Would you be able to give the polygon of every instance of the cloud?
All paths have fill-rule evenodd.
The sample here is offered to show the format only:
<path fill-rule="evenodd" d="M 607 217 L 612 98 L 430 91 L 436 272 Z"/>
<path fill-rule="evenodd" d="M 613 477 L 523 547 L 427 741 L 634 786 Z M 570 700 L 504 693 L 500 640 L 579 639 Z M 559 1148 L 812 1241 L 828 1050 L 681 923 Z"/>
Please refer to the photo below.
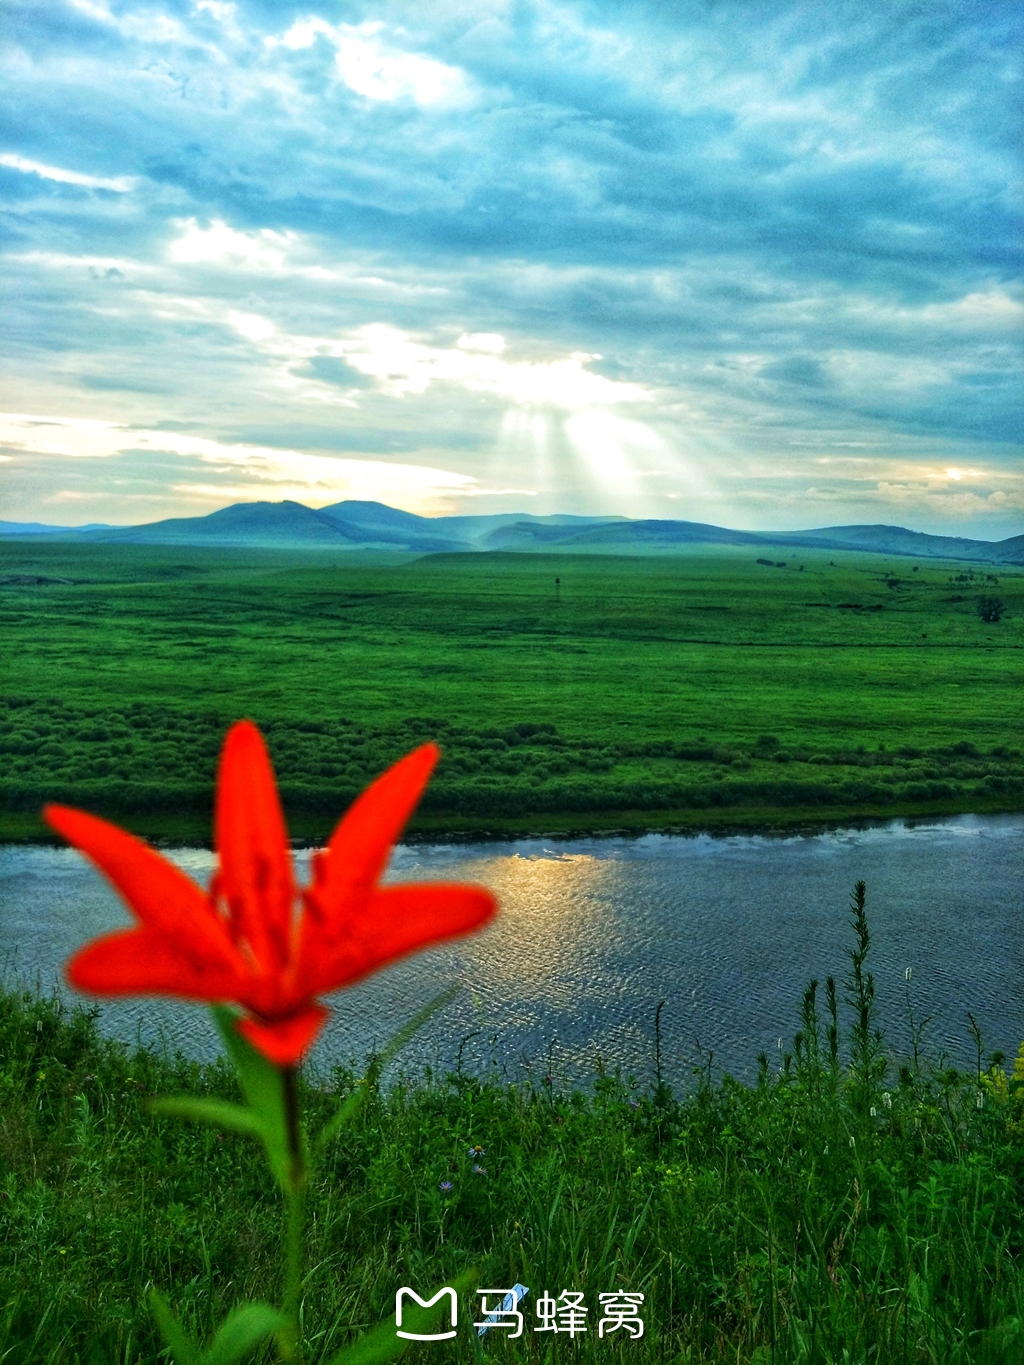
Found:
<path fill-rule="evenodd" d="M 310 281 L 318 285 L 332 284 L 365 289 L 378 296 L 382 293 L 415 296 L 442 296 L 449 291 L 442 286 L 395 280 L 361 272 L 345 263 L 327 265 L 319 258 L 307 234 L 264 228 L 244 231 L 233 228 L 217 218 L 202 228 L 193 217 L 174 225 L 181 233 L 167 244 L 166 255 L 170 262 L 184 266 L 213 267 L 216 271 Z"/>
<path fill-rule="evenodd" d="M 547 360 L 507 359 L 505 337 L 490 333 L 460 336 L 453 346 L 431 344 L 383 322 L 369 323 L 342 337 L 289 334 L 264 315 L 229 310 L 225 322 L 262 352 L 289 361 L 300 359 L 305 362 L 295 373 L 334 374 L 326 383 L 336 383 L 339 371 L 322 362 L 336 359 L 344 362 L 344 372 L 355 374 L 357 384 L 366 379 L 374 380 L 380 391 L 396 398 L 423 394 L 433 385 L 452 385 L 471 393 L 491 395 L 519 405 L 561 408 L 572 412 L 587 407 L 609 407 L 624 403 L 647 403 L 654 395 L 639 384 L 609 379 L 586 367 L 601 357 L 582 352 Z"/>
<path fill-rule="evenodd" d="M 948 466 L 926 458 L 895 458 L 886 454 L 863 453 L 855 455 L 820 455 L 812 458 L 813 474 L 802 461 L 747 471 L 755 475 L 758 503 L 774 505 L 777 510 L 816 509 L 827 522 L 836 525 L 842 510 L 856 509 L 859 519 L 922 522 L 937 526 L 967 522 L 979 537 L 996 539 L 1018 533 L 1014 521 L 1024 509 L 1024 468 L 1001 468 L 990 463 L 977 467 Z M 750 501 L 751 493 L 743 490 L 738 496 Z"/>
<path fill-rule="evenodd" d="M 651 394 L 640 385 L 607 379 L 585 368 L 595 357 L 581 351 L 551 361 L 505 360 L 504 338 L 489 338 L 486 346 L 467 347 L 463 336 L 453 347 L 431 346 L 388 324 L 374 323 L 360 328 L 351 339 L 333 343 L 354 369 L 376 380 L 387 393 L 396 397 L 424 393 L 432 383 L 457 385 L 472 393 L 490 394 L 521 405 L 551 406 L 572 411 L 586 407 L 650 401 Z"/>
<path fill-rule="evenodd" d="M 225 443 L 180 432 L 140 430 L 101 420 L 0 413 L 0 445 L 9 453 L 6 458 L 45 456 L 76 460 L 109 460 L 128 452 L 179 456 L 192 468 L 209 468 L 206 481 L 173 480 L 173 493 L 223 506 L 226 500 L 250 500 L 261 497 L 297 499 L 311 505 L 325 505 L 346 497 L 385 501 L 412 511 L 446 510 L 452 497 L 530 495 L 530 489 L 482 490 L 474 477 L 436 468 L 377 460 L 326 457 L 297 450 Z"/>
<path fill-rule="evenodd" d="M 366 386 L 368 379 L 364 374 L 341 358 L 323 355 L 315 355 L 300 369 L 300 373 L 308 373 L 321 382 L 345 389 L 361 388 Z"/>
<path fill-rule="evenodd" d="M 472 352 L 481 352 L 493 355 L 501 355 L 507 347 L 506 339 L 498 333 L 480 333 L 470 334 L 466 333 L 458 338 L 456 346 L 460 349 Z"/>
<path fill-rule="evenodd" d="M 819 387 L 827 382 L 821 362 L 813 357 L 797 355 L 770 362 L 761 367 L 760 373 L 763 377 L 804 386 Z"/>
<path fill-rule="evenodd" d="M 136 178 L 129 176 L 107 178 L 90 175 L 38 162 L 14 153 L 0 153 L 0 165 L 27 174 L 31 174 L 47 180 L 93 189 L 101 189 L 119 193 L 126 193 L 133 189 L 137 182 Z"/>
<path fill-rule="evenodd" d="M 280 46 L 293 51 L 310 47 L 322 36 L 336 48 L 335 66 L 342 81 L 353 91 L 369 100 L 386 102 L 410 100 L 421 106 L 465 104 L 469 95 L 465 74 L 457 68 L 423 55 L 403 50 L 385 36 L 385 24 L 380 21 L 365 21 L 359 25 L 331 24 L 320 18 L 297 20 L 280 38 L 267 38 L 268 47 Z"/>
<path fill-rule="evenodd" d="M 184 229 L 181 236 L 171 242 L 167 252 L 172 261 L 184 264 L 211 263 L 239 265 L 258 271 L 264 270 L 279 271 L 285 268 L 289 250 L 297 234 L 264 229 L 255 233 L 247 233 L 234 230 L 222 221 L 215 221 L 206 229 L 200 228 L 193 218 L 182 225 Z"/>
<path fill-rule="evenodd" d="M 474 491 L 528 486 L 537 510 L 634 511 L 752 524 L 805 524 L 826 506 L 840 519 L 917 516 L 932 529 L 1021 527 L 1009 474 L 1020 467 L 1021 354 L 1019 91 L 1024 24 L 1019 6 L 894 3 L 881 8 L 724 0 L 690 8 L 537 0 L 346 8 L 222 0 L 154 7 L 142 0 L 42 0 L 9 13 L 0 73 L 11 116 L 0 162 L 5 290 L 3 403 L 152 433 L 168 423 L 225 447 L 265 445 L 329 459 L 335 451 L 459 475 Z M 877 451 L 888 464 L 874 479 L 821 479 L 819 453 Z M 931 485 L 930 468 L 986 470 L 986 487 Z M 162 464 L 169 514 L 205 477 L 176 481 Z M 114 456 L 88 467 L 102 480 Z"/>
<path fill-rule="evenodd" d="M 87 18 L 100 24 L 109 26 L 127 38 L 137 40 L 146 44 L 204 46 L 185 24 L 172 15 L 157 9 L 139 9 L 132 11 L 115 13 L 106 5 L 93 0 L 66 0 L 68 6 Z M 234 7 L 227 5 L 198 4 L 196 10 L 226 11 Z"/>

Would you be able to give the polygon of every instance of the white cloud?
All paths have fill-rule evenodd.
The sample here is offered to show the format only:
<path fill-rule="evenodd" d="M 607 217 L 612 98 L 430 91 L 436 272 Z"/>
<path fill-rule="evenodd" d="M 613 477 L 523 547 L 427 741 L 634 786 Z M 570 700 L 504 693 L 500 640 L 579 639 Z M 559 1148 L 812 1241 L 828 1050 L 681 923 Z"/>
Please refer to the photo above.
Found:
<path fill-rule="evenodd" d="M 195 217 L 174 222 L 179 234 L 167 247 L 167 257 L 176 265 L 212 265 L 223 271 L 309 280 L 317 284 L 333 283 L 375 295 L 418 296 L 444 296 L 448 287 L 403 281 L 363 273 L 357 266 L 345 263 L 328 266 L 318 263 L 303 264 L 296 257 L 313 257 L 315 250 L 308 237 L 295 231 L 277 231 L 265 228 L 242 231 L 231 227 L 221 219 L 213 219 L 207 227 L 200 227 Z M 66 263 L 74 263 L 82 258 L 66 257 Z"/>
<path fill-rule="evenodd" d="M 464 74 L 456 68 L 416 54 L 387 51 L 374 38 L 353 33 L 340 40 L 335 61 L 341 77 L 351 89 L 369 99 L 383 101 L 411 98 L 420 105 L 460 102 L 465 98 L 466 84 Z M 362 25 L 364 29 L 376 26 Z"/>
<path fill-rule="evenodd" d="M 285 268 L 289 251 L 296 239 L 297 234 L 263 229 L 248 233 L 236 231 L 220 220 L 214 220 L 207 229 L 200 228 L 194 218 L 181 223 L 183 234 L 169 245 L 168 253 L 172 261 L 186 264 L 207 263 L 244 265 L 258 270 L 281 271 Z"/>
<path fill-rule="evenodd" d="M 926 304 L 916 307 L 896 307 L 861 296 L 849 299 L 844 306 L 851 317 L 862 319 L 870 323 L 913 328 L 941 328 L 964 332 L 1019 330 L 1024 324 L 1024 302 L 1002 289 L 993 287 L 985 290 L 974 291 L 948 302 Z"/>
<path fill-rule="evenodd" d="M 219 56 L 218 50 L 207 43 L 199 41 L 181 22 L 170 15 L 158 10 L 140 10 L 116 15 L 105 5 L 92 0 L 66 0 L 71 7 L 96 22 L 105 24 L 116 29 L 125 36 L 146 44 L 156 43 L 188 45 L 205 50 Z M 218 6 L 222 9 L 233 8 L 229 6 Z"/>
<path fill-rule="evenodd" d="M 473 393 L 490 394 L 524 406 L 548 406 L 570 411 L 650 401 L 654 395 L 639 385 L 605 378 L 584 368 L 597 356 L 578 351 L 553 361 L 509 360 L 504 357 L 505 339 L 497 334 L 462 335 L 453 347 L 434 346 L 416 340 L 412 334 L 383 323 L 367 324 L 343 339 L 286 334 L 264 317 L 232 311 L 226 321 L 239 333 L 271 354 L 296 360 L 321 355 L 343 359 L 354 369 L 377 382 L 382 391 L 394 397 L 423 394 L 433 383 L 449 383 Z"/>
<path fill-rule="evenodd" d="M 274 323 L 260 315 L 244 313 L 236 310 L 231 310 L 228 315 L 228 320 L 231 326 L 245 338 L 257 344 L 268 341 L 277 334 L 277 329 Z"/>
<path fill-rule="evenodd" d="M 0 418 L 0 442 L 9 449 L 36 454 L 76 456 L 90 458 L 108 457 L 130 447 L 118 434 L 127 431 L 125 427 L 110 421 L 81 418 L 71 419 L 15 413 L 1 413 Z"/>
<path fill-rule="evenodd" d="M 494 351 L 468 351 L 459 347 L 437 347 L 418 342 L 401 329 L 378 323 L 359 328 L 353 340 L 341 344 L 338 349 L 347 362 L 362 373 L 377 380 L 386 391 L 398 396 L 423 393 L 432 382 L 452 383 L 472 392 L 488 393 L 527 406 L 551 406 L 571 410 L 649 400 L 651 395 L 638 385 L 611 380 L 586 370 L 585 364 L 596 357 L 580 352 L 552 361 L 510 361 Z"/>
<path fill-rule="evenodd" d="M 112 24 L 116 22 L 113 16 L 105 5 L 96 3 L 92 0 L 66 0 L 70 7 L 96 21 Z"/>
<path fill-rule="evenodd" d="M 918 311 L 917 316 L 922 322 L 955 326 L 966 329 L 1019 330 L 1024 323 L 1024 303 L 997 289 L 970 293 L 951 303 L 926 305 Z"/>
<path fill-rule="evenodd" d="M 506 348 L 506 342 L 503 336 L 493 333 L 477 333 L 473 334 L 464 334 L 457 339 L 456 346 L 463 350 L 481 352 L 498 355 L 502 354 Z"/>
<path fill-rule="evenodd" d="M 974 518 L 1024 511 L 1024 486 L 1009 490 L 997 489 L 988 494 L 957 488 L 943 489 L 917 482 L 904 484 L 882 481 L 877 484 L 877 499 L 904 511 L 909 508 L 923 509 L 959 519 Z"/>
<path fill-rule="evenodd" d="M 122 193 L 130 192 L 137 183 L 137 178 L 127 176 L 108 178 L 94 176 L 35 161 L 14 153 L 0 153 L 0 165 L 28 174 L 34 174 L 44 179 L 95 189 L 102 189 Z"/>
<path fill-rule="evenodd" d="M 464 104 L 469 96 L 468 80 L 461 69 L 422 55 L 405 51 L 384 37 L 385 25 L 379 21 L 369 21 L 356 25 L 332 25 L 319 17 L 296 21 L 279 39 L 267 39 L 268 46 L 280 46 L 293 50 L 310 48 L 319 36 L 325 38 L 336 48 L 335 63 L 340 78 L 353 91 L 372 101 L 389 102 L 409 99 L 422 106 Z"/>
<path fill-rule="evenodd" d="M 173 454 L 210 467 L 211 473 L 227 476 L 207 482 L 185 481 L 171 485 L 169 492 L 208 500 L 221 507 L 226 500 L 293 499 L 315 507 L 348 497 L 383 501 L 408 510 L 423 512 L 444 510 L 452 497 L 491 495 L 529 495 L 529 490 L 482 488 L 475 477 L 435 467 L 355 458 L 336 458 L 294 450 L 244 444 L 231 444 L 179 432 L 139 429 L 104 420 L 1 413 L 0 418 L 0 444 L 20 454 L 92 459 L 110 458 L 128 451 L 149 451 Z"/>
<path fill-rule="evenodd" d="M 317 18 L 295 21 L 289 29 L 279 38 L 270 37 L 266 39 L 266 45 L 271 48 L 281 46 L 294 51 L 311 47 L 318 36 L 333 38 L 335 34 L 335 28 L 325 20 Z"/>
<path fill-rule="evenodd" d="M 212 17 L 221 27 L 227 36 L 236 41 L 242 40 L 244 35 L 237 21 L 237 5 L 226 0 L 197 0 L 195 7 L 195 13 L 209 13 Z"/>

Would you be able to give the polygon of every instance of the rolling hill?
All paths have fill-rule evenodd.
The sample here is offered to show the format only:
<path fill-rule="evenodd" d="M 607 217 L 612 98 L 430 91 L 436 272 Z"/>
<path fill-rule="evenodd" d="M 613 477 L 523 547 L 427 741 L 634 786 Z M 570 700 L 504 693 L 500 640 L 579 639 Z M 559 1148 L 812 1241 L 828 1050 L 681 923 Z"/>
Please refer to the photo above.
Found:
<path fill-rule="evenodd" d="M 347 500 L 316 510 L 294 501 L 238 503 L 201 517 L 171 519 L 137 526 L 60 528 L 31 523 L 0 522 L 0 536 L 94 543 L 332 550 L 382 550 L 418 553 L 512 551 L 560 551 L 608 554 L 671 554 L 688 545 L 705 544 L 862 551 L 927 559 L 952 559 L 992 564 L 1024 564 L 1024 534 L 995 542 L 933 535 L 889 525 L 851 525 L 792 532 L 751 532 L 680 520 L 632 520 L 623 517 L 539 516 L 522 513 L 428 518 L 370 501 Z"/>

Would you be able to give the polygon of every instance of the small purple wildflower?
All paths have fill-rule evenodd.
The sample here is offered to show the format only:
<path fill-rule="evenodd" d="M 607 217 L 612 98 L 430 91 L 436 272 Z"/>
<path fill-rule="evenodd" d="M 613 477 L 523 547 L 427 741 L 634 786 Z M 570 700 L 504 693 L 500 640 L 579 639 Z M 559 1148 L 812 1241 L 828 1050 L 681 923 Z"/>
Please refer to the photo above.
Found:
<path fill-rule="evenodd" d="M 481 1165 L 474 1165 L 472 1168 L 472 1173 L 476 1175 L 487 1175 L 487 1169 Z"/>
<path fill-rule="evenodd" d="M 481 1146 L 472 1146 L 468 1148 L 468 1154 L 472 1157 L 481 1157 L 485 1156 L 485 1149 Z"/>
<path fill-rule="evenodd" d="M 441 1193 L 446 1194 L 451 1193 L 453 1188 L 453 1182 L 446 1180 L 439 1183 L 439 1189 Z"/>

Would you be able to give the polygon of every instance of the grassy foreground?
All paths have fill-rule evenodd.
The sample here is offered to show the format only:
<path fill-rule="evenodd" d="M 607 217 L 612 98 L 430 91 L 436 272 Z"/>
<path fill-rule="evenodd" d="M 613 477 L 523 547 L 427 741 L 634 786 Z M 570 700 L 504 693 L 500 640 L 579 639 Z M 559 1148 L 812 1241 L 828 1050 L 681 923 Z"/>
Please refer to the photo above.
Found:
<path fill-rule="evenodd" d="M 303 1297 L 313 1365 L 360 1331 L 388 1319 L 400 1284 L 429 1295 L 472 1265 L 480 1287 L 527 1283 L 533 1294 L 583 1291 L 591 1328 L 574 1341 L 535 1334 L 530 1298 L 525 1337 L 513 1344 L 493 1332 L 482 1347 L 465 1324 L 452 1343 L 411 1348 L 411 1360 L 550 1359 L 829 1364 L 871 1362 L 1007 1362 L 1024 1360 L 1024 1058 L 1009 1077 L 996 1059 L 979 1059 L 976 1074 L 887 1061 L 875 1025 L 864 919 L 860 917 L 847 981 L 805 994 L 793 1048 L 776 1070 L 764 1058 L 756 1085 L 696 1076 L 692 1093 L 678 1099 L 656 1081 L 598 1075 L 591 1093 L 558 1094 L 546 1078 L 515 1087 L 459 1075 L 418 1077 L 381 1089 L 371 1080 L 359 1118 L 338 1138 L 311 1191 L 312 1243 Z M 144 1300 L 151 1283 L 168 1292 L 187 1324 L 201 1336 L 236 1302 L 272 1294 L 280 1209 L 253 1146 L 239 1137 L 149 1116 L 145 1099 L 155 1093 L 233 1094 L 228 1069 L 159 1059 L 100 1039 L 89 1015 L 10 991 L 0 996 L 0 1359 L 13 1365 L 132 1365 L 160 1358 Z M 642 1340 L 598 1339 L 599 1292 L 641 1291 L 646 1331 Z M 303 1089 L 302 1100 L 312 1130 L 359 1081 L 341 1070 Z M 468 1300 L 461 1323 L 478 1315 Z"/>
<path fill-rule="evenodd" d="M 294 832 L 321 839 L 340 810 L 387 764 L 426 738 L 439 738 L 446 754 L 418 818 L 420 830 L 439 833 L 764 826 L 882 816 L 1021 809 L 1024 799 L 1024 572 L 811 551 L 784 563 L 760 563 L 754 553 L 708 549 L 668 559 L 525 555 L 441 555 L 412 560 L 286 552 L 24 544 L 0 541 L 0 622 L 6 651 L 0 714 L 0 837 L 38 835 L 40 803 L 55 798 L 114 815 L 145 832 L 183 839 L 206 836 L 217 752 L 227 724 L 247 714 L 266 732 Z M 1007 609 L 997 624 L 978 618 L 978 597 L 996 594 Z"/>

